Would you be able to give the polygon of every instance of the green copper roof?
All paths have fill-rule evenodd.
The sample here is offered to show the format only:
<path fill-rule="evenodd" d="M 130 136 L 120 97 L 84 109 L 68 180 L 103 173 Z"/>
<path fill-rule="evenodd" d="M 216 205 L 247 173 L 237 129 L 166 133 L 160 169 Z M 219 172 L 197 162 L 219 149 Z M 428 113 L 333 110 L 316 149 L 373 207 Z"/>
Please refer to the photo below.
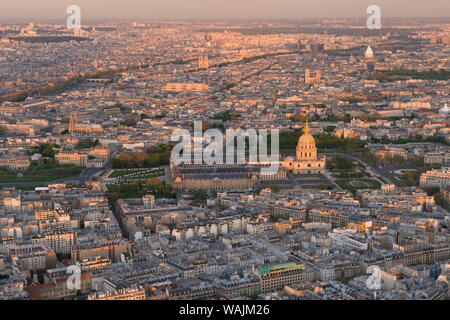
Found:
<path fill-rule="evenodd" d="M 267 274 L 273 272 L 285 271 L 289 270 L 302 269 L 306 266 L 303 264 L 298 264 L 294 262 L 288 262 L 290 263 L 285 263 L 267 266 L 259 267 L 258 270 L 259 274 L 264 275 L 262 274 Z"/>

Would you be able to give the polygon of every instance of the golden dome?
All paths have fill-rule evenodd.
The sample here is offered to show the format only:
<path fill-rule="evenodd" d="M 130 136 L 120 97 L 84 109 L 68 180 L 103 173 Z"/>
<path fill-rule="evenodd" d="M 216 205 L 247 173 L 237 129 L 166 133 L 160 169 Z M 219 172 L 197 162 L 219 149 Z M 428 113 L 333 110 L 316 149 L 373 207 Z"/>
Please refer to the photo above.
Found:
<path fill-rule="evenodd" d="M 314 137 L 310 134 L 309 133 L 307 134 L 305 133 L 300 137 L 298 142 L 298 146 L 309 146 L 314 145 L 315 147 L 315 142 Z"/>
<path fill-rule="evenodd" d="M 298 143 L 298 147 L 305 146 L 309 146 L 314 145 L 315 147 L 315 141 L 313 136 L 309 133 L 309 129 L 308 122 L 306 122 L 304 133 L 299 139 Z"/>
<path fill-rule="evenodd" d="M 298 143 L 296 149 L 296 158 L 300 160 L 316 160 L 317 158 L 317 151 L 314 138 L 309 132 L 309 128 L 308 123 L 306 123 L 304 131 L 306 132 L 299 138 Z"/>

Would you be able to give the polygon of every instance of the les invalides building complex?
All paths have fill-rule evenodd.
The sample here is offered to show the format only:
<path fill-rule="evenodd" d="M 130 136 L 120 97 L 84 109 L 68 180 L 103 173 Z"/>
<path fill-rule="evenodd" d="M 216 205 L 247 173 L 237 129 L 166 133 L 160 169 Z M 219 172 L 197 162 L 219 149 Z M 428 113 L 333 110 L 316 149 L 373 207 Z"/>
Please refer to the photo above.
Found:
<path fill-rule="evenodd" d="M 328 184 L 328 181 L 324 175 L 326 164 L 326 156 L 318 156 L 314 138 L 310 133 L 308 123 L 306 123 L 303 135 L 299 138 L 296 150 L 296 157 L 287 157 L 280 160 L 278 172 L 275 174 L 265 174 L 261 171 L 261 167 L 265 165 L 264 163 L 248 164 L 186 164 L 176 165 L 171 161 L 171 170 L 174 188 L 178 190 L 207 190 L 230 191 L 247 190 L 259 185 L 279 185 L 284 186 L 285 190 L 298 190 L 313 189 L 319 184 L 323 183 Z"/>
<path fill-rule="evenodd" d="M 307 122 L 303 134 L 299 139 L 296 149 L 296 155 L 295 159 L 292 157 L 287 157 L 281 162 L 281 166 L 285 168 L 290 172 L 298 174 L 306 174 L 317 173 L 321 174 L 325 173 L 326 157 L 322 155 L 323 156 L 318 157 L 314 138 L 309 132 L 309 127 Z"/>

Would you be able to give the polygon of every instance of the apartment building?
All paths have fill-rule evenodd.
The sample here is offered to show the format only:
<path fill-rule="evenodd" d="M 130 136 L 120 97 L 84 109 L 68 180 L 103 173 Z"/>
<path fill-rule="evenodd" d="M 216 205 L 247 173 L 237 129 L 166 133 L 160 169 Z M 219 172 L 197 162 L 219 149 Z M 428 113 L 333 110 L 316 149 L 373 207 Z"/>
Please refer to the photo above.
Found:
<path fill-rule="evenodd" d="M 94 256 L 98 256 L 102 258 L 107 258 L 116 263 L 122 254 L 127 254 L 134 255 L 134 243 L 129 242 L 123 239 L 116 239 L 118 240 L 102 241 L 98 242 L 96 241 L 79 244 L 72 246 L 71 251 L 72 262 L 74 263 L 83 259 L 84 258 Z"/>
<path fill-rule="evenodd" d="M 420 178 L 420 186 L 423 187 L 444 187 L 450 185 L 450 169 L 446 168 L 443 168 L 438 170 L 436 169 L 430 170 L 422 174 Z"/>
<path fill-rule="evenodd" d="M 76 233 L 70 233 L 58 232 L 51 234 L 39 235 L 33 238 L 32 239 L 32 244 L 41 245 L 46 245 L 53 249 L 57 253 L 62 253 L 67 254 L 71 252 L 71 248 L 73 244 L 76 244 L 76 237 L 77 239 Z"/>
<path fill-rule="evenodd" d="M 71 152 L 61 152 L 55 155 L 55 159 L 58 164 L 74 165 L 82 167 L 86 167 L 88 163 L 88 157 L 87 153 Z"/>
<path fill-rule="evenodd" d="M 68 285 L 68 277 L 58 278 L 51 282 L 43 284 L 29 286 L 26 289 L 32 300 L 50 300 L 65 299 L 69 299 L 77 295 L 78 290 L 83 293 L 91 291 L 93 288 L 93 279 L 90 273 L 80 274 L 80 285 L 79 289 L 70 287 Z"/>
<path fill-rule="evenodd" d="M 6 168 L 7 169 L 11 171 L 23 171 L 27 169 L 30 165 L 30 163 L 31 163 L 29 159 L 24 157 L 20 157 L 22 158 L 14 158 L 0 159 L 0 167 Z"/>
<path fill-rule="evenodd" d="M 259 276 L 261 283 L 261 292 L 270 292 L 283 289 L 286 286 L 298 283 L 300 283 L 314 280 L 314 272 L 306 267 L 304 264 L 293 262 L 285 263 L 279 264 L 260 267 L 256 270 L 256 274 Z"/>
<path fill-rule="evenodd" d="M 12 261 L 15 266 L 21 270 L 42 270 L 48 268 L 54 267 L 56 264 L 56 255 L 54 251 L 49 247 L 44 245 L 36 244 L 28 245 L 17 246 L 12 249 L 11 256 Z"/>
<path fill-rule="evenodd" d="M 105 293 L 93 293 L 88 296 L 87 300 L 145 300 L 146 296 L 145 287 L 140 286 L 136 288 L 128 288 L 120 289 L 116 291 L 108 291 Z"/>

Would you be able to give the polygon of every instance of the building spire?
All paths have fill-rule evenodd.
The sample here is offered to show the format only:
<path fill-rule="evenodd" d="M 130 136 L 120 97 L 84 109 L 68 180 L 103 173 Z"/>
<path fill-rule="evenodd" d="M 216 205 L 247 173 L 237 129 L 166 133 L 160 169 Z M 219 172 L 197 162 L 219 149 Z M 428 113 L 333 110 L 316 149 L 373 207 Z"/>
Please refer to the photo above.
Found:
<path fill-rule="evenodd" d="M 71 134 L 75 132 L 76 125 L 78 121 L 77 120 L 77 114 L 72 111 L 70 115 L 69 126 L 69 133 Z"/>
<path fill-rule="evenodd" d="M 73 123 L 74 121 L 73 116 L 73 112 L 70 113 L 69 126 L 69 132 L 72 133 L 73 131 Z"/>
<path fill-rule="evenodd" d="M 306 115 L 306 124 L 304 130 L 304 134 L 309 134 L 309 130 L 308 119 L 307 113 Z"/>

